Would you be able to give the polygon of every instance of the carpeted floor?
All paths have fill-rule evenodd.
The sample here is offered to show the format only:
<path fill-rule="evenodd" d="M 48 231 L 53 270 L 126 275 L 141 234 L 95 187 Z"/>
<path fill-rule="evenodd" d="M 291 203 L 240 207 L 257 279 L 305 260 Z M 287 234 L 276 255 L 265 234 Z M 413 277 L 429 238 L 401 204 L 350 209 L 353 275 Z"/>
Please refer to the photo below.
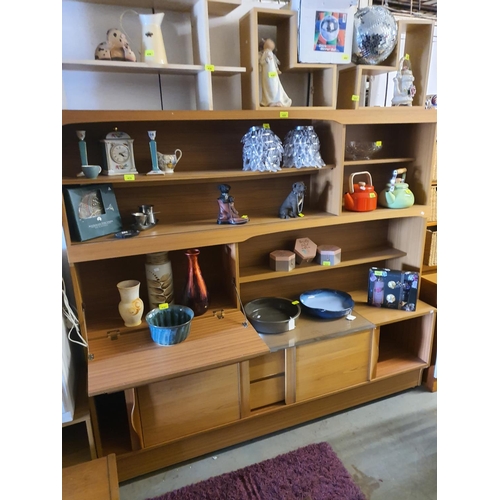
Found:
<path fill-rule="evenodd" d="M 264 461 L 184 487 L 149 500 L 367 500 L 360 489 L 353 481 L 349 473 L 328 443 L 322 442 L 309 445 Z"/>

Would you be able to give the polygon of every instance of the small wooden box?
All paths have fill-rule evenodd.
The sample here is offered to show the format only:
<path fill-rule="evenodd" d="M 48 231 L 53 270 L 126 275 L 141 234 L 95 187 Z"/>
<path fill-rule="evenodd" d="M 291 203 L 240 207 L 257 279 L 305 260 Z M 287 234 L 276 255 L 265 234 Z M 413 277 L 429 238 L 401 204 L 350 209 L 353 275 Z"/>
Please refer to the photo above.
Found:
<path fill-rule="evenodd" d="M 294 251 L 296 258 L 296 264 L 301 264 L 304 262 L 311 262 L 316 256 L 317 249 L 317 245 L 308 238 L 300 238 L 296 240 Z"/>
<path fill-rule="evenodd" d="M 294 253 L 290 251 L 286 250 L 277 250 L 270 253 L 270 267 L 275 271 L 292 271 L 295 267 L 296 261 L 296 257 Z"/>
<path fill-rule="evenodd" d="M 320 265 L 327 266 L 333 266 L 341 262 L 341 248 L 337 246 L 333 245 L 321 245 L 317 247 L 317 261 Z"/>

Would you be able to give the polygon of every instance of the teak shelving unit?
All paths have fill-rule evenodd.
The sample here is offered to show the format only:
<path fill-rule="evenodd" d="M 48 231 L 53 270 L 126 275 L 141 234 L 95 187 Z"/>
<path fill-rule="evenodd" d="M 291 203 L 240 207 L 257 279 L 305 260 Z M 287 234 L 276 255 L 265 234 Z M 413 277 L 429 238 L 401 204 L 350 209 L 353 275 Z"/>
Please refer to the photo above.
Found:
<path fill-rule="evenodd" d="M 423 370 L 429 366 L 436 309 L 420 300 L 414 312 L 374 308 L 366 305 L 368 268 L 374 266 L 421 271 L 426 227 L 430 208 L 431 165 L 436 134 L 436 110 L 402 108 L 339 110 L 289 108 L 288 118 L 280 118 L 280 109 L 229 111 L 62 111 L 62 185 L 112 184 L 125 228 L 139 204 L 154 204 L 160 224 L 134 238 L 119 240 L 110 235 L 79 243 L 71 241 L 63 202 L 63 225 L 82 334 L 88 342 L 88 394 L 98 457 L 115 452 L 120 482 L 179 462 L 420 385 Z M 162 347 L 153 343 L 144 319 L 138 328 L 125 328 L 119 316 L 116 284 L 123 279 L 138 279 L 146 308 L 148 304 L 144 265 L 146 253 L 168 251 L 172 262 L 175 299 L 179 298 L 186 275 L 185 248 L 200 247 L 200 265 L 212 299 L 207 313 L 194 319 L 189 337 L 177 346 Z M 322 287 L 335 288 L 349 292 L 355 300 L 354 320 L 321 321 L 301 314 L 293 331 L 278 335 L 260 335 L 246 322 L 239 305 L 238 293 L 243 303 L 264 295 L 297 298 L 302 291 Z M 250 127 L 265 120 L 280 138 L 296 125 L 313 125 L 321 141 L 321 154 L 327 165 L 320 169 L 285 169 L 276 173 L 243 173 L 240 140 Z M 366 213 L 345 212 L 342 201 L 350 173 L 370 169 L 377 192 L 382 191 L 395 165 L 404 165 L 417 203 L 408 209 L 378 209 Z M 77 177 L 80 167 L 76 130 L 85 130 L 90 163 L 101 162 L 99 140 L 116 127 L 133 137 L 137 174 L 134 181 L 102 176 L 92 180 Z M 267 265 L 270 251 L 291 248 L 298 237 L 308 237 L 318 244 L 335 244 L 342 248 L 342 264 L 328 268 L 312 264 L 299 266 L 290 273 L 272 272 Z M 151 168 L 147 130 L 156 130 L 159 148 L 164 137 L 183 151 L 183 159 L 172 176 L 145 176 Z M 249 216 L 249 222 L 241 226 L 216 225 L 218 184 L 229 181 L 238 211 Z M 383 155 L 368 161 L 344 161 L 344 145 L 349 139 L 383 140 Z M 302 218 L 283 220 L 278 217 L 278 208 L 297 180 L 308 186 Z M 223 308 L 224 319 L 217 318 Z"/>
<path fill-rule="evenodd" d="M 209 33 L 209 16 L 224 16 L 241 5 L 241 0 L 63 0 L 115 6 L 151 8 L 156 12 L 173 11 L 189 13 L 192 27 L 193 64 L 175 64 L 157 65 L 146 63 L 140 61 L 140 54 L 136 54 L 138 62 L 91 60 L 62 60 L 62 70 L 104 72 L 138 74 L 178 75 L 191 75 L 195 79 L 196 97 L 196 110 L 214 110 L 212 82 L 212 76 L 230 77 L 243 73 L 245 68 L 212 64 Z"/>

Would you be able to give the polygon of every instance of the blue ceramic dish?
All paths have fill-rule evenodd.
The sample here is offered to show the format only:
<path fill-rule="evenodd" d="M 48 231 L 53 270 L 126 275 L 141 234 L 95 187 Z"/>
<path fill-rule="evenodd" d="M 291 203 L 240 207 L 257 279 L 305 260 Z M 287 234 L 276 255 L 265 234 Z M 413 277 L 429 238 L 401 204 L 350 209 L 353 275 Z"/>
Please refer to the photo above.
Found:
<path fill-rule="evenodd" d="M 149 326 L 152 340 L 159 345 L 172 345 L 177 344 L 185 340 L 189 334 L 192 320 L 194 317 L 194 311 L 186 306 L 172 304 L 166 309 L 155 308 L 147 314 L 145 318 Z"/>
<path fill-rule="evenodd" d="M 346 292 L 330 289 L 316 289 L 301 293 L 299 300 L 303 310 L 310 315 L 325 319 L 335 319 L 343 317 L 351 313 L 354 306 L 354 302 L 351 296 Z"/>

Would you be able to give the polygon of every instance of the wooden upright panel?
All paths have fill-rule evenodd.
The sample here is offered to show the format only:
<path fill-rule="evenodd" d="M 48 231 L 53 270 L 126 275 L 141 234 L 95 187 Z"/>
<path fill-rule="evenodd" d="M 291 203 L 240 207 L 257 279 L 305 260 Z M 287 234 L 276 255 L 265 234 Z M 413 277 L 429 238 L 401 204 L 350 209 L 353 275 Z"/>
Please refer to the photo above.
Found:
<path fill-rule="evenodd" d="M 111 454 L 106 457 L 101 458 L 66 468 L 62 472 L 62 500 L 86 500 L 90 498 L 94 500 L 119 500 L 119 489 L 116 460 L 116 454 Z"/>
<path fill-rule="evenodd" d="M 324 395 L 368 381 L 369 373 L 371 338 L 371 331 L 364 331 L 359 333 L 343 337 L 313 343 L 297 347 L 296 352 L 296 398 L 297 402 Z"/>
<path fill-rule="evenodd" d="M 240 419 L 238 364 L 231 365 L 141 387 L 137 390 L 143 430 L 144 447 L 152 446 L 231 422 Z"/>

